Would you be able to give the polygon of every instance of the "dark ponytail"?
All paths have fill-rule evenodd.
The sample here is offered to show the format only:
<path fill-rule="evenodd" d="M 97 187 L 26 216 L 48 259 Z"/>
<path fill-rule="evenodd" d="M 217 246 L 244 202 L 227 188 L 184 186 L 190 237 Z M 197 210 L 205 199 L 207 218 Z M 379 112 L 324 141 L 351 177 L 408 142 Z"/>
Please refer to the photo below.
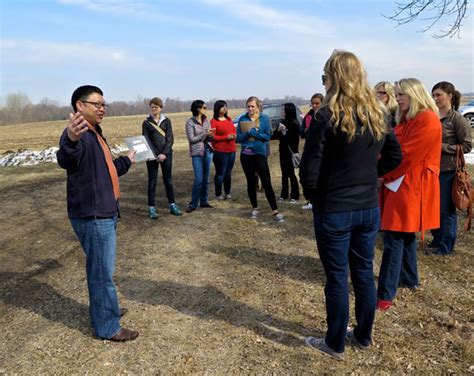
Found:
<path fill-rule="evenodd" d="M 456 90 L 455 90 L 452 97 L 451 101 L 452 105 L 453 108 L 457 111 L 460 106 L 461 100 L 461 96 L 462 96 L 460 92 Z"/>
<path fill-rule="evenodd" d="M 455 89 L 454 85 L 451 83 L 446 81 L 442 81 L 433 86 L 432 91 L 432 92 L 437 89 L 439 89 L 443 91 L 448 94 L 452 94 L 451 101 L 451 105 L 454 110 L 458 110 L 461 100 L 461 93 Z"/>

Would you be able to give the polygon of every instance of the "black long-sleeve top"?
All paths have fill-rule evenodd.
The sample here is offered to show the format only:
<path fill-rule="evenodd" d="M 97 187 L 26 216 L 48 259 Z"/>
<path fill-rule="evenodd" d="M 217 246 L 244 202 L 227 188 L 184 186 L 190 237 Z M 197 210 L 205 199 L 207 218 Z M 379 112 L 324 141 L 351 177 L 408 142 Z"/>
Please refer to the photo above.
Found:
<path fill-rule="evenodd" d="M 277 130 L 273 131 L 272 139 L 277 139 L 280 141 L 279 145 L 279 149 L 280 153 L 291 155 L 289 147 L 293 153 L 298 153 L 300 136 L 300 126 L 296 119 L 293 121 L 289 121 L 283 120 L 282 123 L 286 126 L 287 130 L 285 134 L 282 133 Z"/>
<path fill-rule="evenodd" d="M 401 163 L 402 156 L 400 146 L 391 128 L 387 125 L 387 135 L 378 142 L 367 128 L 362 134 L 362 124 L 358 122 L 355 138 L 352 142 L 348 142 L 347 137 L 339 128 L 335 130 L 331 123 L 331 111 L 325 107 L 318 111 L 309 128 L 300 166 L 300 179 L 303 187 L 316 207 L 327 212 L 335 212 L 350 211 L 374 208 L 378 206 L 378 200 L 377 185 L 378 177 L 395 168 Z"/>
<path fill-rule="evenodd" d="M 161 154 L 167 155 L 172 154 L 172 148 L 174 141 L 174 139 L 171 121 L 162 114 L 158 123 L 155 120 L 151 115 L 147 117 L 144 121 L 142 125 L 142 133 L 150 142 L 150 146 L 153 150 L 154 154 L 157 156 Z M 161 132 L 157 129 L 160 128 Z"/>

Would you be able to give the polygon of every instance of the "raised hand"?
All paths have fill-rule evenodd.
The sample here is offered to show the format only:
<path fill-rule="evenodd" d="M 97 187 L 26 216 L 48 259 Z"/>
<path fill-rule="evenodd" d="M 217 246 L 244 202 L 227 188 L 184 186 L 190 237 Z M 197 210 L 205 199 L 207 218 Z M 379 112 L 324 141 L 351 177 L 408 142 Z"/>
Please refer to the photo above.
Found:
<path fill-rule="evenodd" d="M 74 113 L 69 113 L 69 121 L 67 125 L 67 134 L 70 140 L 75 142 L 80 140 L 82 136 L 88 129 L 87 122 L 82 115 L 78 112 Z"/>

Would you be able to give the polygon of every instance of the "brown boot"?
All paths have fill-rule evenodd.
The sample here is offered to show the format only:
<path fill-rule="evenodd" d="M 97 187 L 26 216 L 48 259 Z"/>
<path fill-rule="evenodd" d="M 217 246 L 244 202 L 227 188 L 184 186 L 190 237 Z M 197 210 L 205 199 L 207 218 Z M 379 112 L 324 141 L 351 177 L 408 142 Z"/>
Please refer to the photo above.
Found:
<path fill-rule="evenodd" d="M 112 337 L 108 339 L 111 341 L 118 342 L 122 342 L 134 340 L 139 336 L 139 332 L 135 331 L 122 327 L 117 334 L 116 334 Z"/>

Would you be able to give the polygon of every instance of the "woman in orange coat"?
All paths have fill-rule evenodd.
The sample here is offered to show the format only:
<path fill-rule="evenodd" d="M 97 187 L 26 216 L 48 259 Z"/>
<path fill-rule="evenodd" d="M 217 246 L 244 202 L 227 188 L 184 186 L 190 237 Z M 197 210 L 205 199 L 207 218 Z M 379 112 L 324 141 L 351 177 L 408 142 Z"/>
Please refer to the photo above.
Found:
<path fill-rule="evenodd" d="M 399 167 L 384 176 L 381 191 L 381 209 L 382 213 L 381 228 L 384 232 L 384 249 L 379 278 L 377 308 L 381 310 L 389 309 L 399 287 L 417 288 L 419 282 L 418 277 L 416 251 L 417 247 L 415 233 L 440 227 L 440 200 L 439 173 L 440 167 L 442 130 L 435 102 L 419 80 L 410 77 L 395 83 L 395 90 L 398 107 L 396 118 L 398 125 L 393 129 L 402 149 L 402 162 Z"/>

